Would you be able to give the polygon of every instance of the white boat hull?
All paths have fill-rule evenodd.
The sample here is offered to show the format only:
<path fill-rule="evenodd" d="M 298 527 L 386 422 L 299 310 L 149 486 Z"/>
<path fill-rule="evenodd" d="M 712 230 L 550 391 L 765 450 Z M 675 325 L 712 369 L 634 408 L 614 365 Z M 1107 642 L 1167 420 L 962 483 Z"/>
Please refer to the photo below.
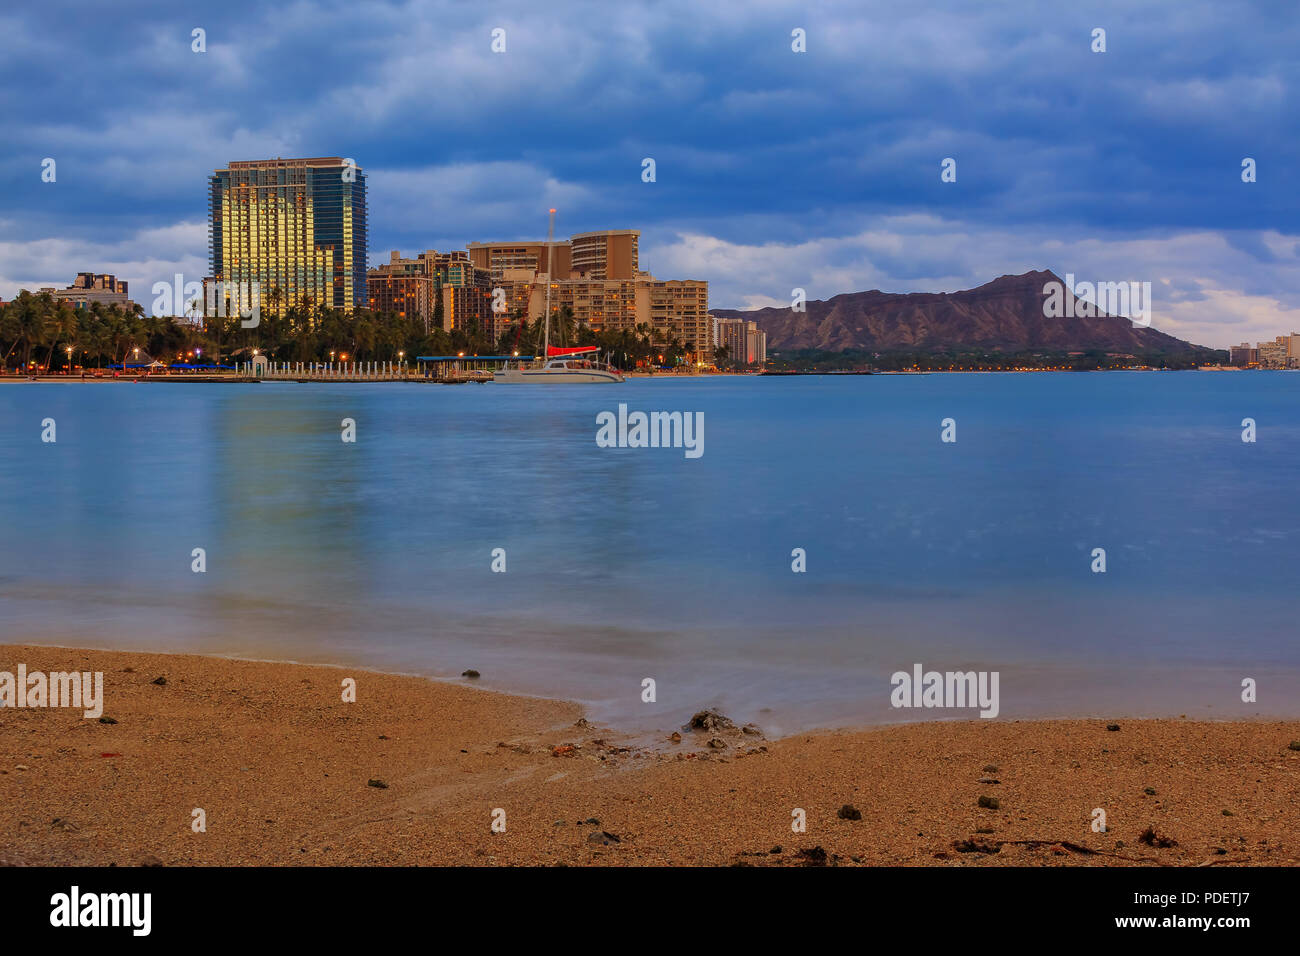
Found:
<path fill-rule="evenodd" d="M 510 368 L 494 373 L 493 382 L 504 384 L 570 384 L 611 383 L 624 382 L 623 377 L 617 373 L 598 369 L 526 369 Z"/>

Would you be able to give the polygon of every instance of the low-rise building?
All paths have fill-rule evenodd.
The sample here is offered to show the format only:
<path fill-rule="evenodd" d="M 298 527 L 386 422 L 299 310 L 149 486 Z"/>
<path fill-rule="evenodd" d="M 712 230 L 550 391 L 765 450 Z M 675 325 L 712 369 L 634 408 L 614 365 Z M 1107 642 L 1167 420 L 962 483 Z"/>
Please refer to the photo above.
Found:
<path fill-rule="evenodd" d="M 128 297 L 128 283 L 124 280 L 118 280 L 113 274 L 78 273 L 72 285 L 66 289 L 58 290 L 52 287 L 46 287 L 38 290 L 43 293 L 49 293 L 55 298 L 70 302 L 75 308 L 84 309 L 97 302 L 105 306 L 119 306 L 128 311 L 133 310 L 135 305 Z"/>

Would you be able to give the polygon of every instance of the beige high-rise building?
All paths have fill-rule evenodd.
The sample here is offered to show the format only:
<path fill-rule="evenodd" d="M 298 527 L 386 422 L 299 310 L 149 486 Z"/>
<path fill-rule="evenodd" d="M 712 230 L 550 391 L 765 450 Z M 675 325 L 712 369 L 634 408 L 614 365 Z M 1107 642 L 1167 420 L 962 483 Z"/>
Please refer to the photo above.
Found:
<path fill-rule="evenodd" d="M 565 279 L 551 282 L 551 304 L 554 311 L 560 311 L 566 307 L 572 310 L 576 321 L 597 331 L 631 329 L 637 324 L 637 284 L 629 280 L 612 280 Z M 531 284 L 527 315 L 534 318 L 543 314 L 545 308 L 546 286 L 544 281 Z"/>
<path fill-rule="evenodd" d="M 750 365 L 761 364 L 766 361 L 766 332 L 758 328 L 754 321 L 735 318 L 717 318 L 713 320 L 713 346 L 724 346 L 727 350 L 727 362 Z"/>
<path fill-rule="evenodd" d="M 1289 336 L 1278 335 L 1273 342 L 1261 342 L 1257 343 L 1258 362 L 1263 368 L 1286 368 L 1288 364 L 1288 355 L 1290 347 Z"/>
<path fill-rule="evenodd" d="M 504 290 L 508 310 L 495 316 L 497 336 L 522 312 L 531 322 L 544 314 L 548 268 L 551 281 L 552 310 L 571 309 L 577 322 L 598 331 L 634 331 L 639 326 L 650 326 L 655 343 L 666 345 L 676 338 L 699 360 L 707 359 L 712 347 L 712 328 L 708 310 L 708 282 L 700 280 L 660 280 L 639 268 L 639 230 L 626 229 L 593 231 L 574 235 L 568 241 L 542 242 L 485 242 L 468 244 L 470 259 L 475 268 L 489 271 L 493 287 Z"/>
<path fill-rule="evenodd" d="M 470 243 L 468 248 L 471 261 L 476 268 L 488 270 L 495 280 L 503 280 L 508 272 L 514 270 L 527 270 L 534 274 L 560 279 L 580 278 L 594 280 L 635 278 L 639 270 L 639 230 L 602 230 L 573 235 L 569 240 Z"/>
<path fill-rule="evenodd" d="M 1247 366 L 1257 366 L 1265 368 L 1300 368 L 1300 334 L 1294 332 L 1289 335 L 1279 335 L 1271 342 L 1259 342 L 1252 348 L 1247 341 L 1230 349 L 1230 361 L 1232 365 Z"/>
<path fill-rule="evenodd" d="M 749 322 L 746 331 L 746 360 L 749 365 L 763 365 L 766 361 L 766 331 L 757 328 L 755 323 Z"/>
<path fill-rule="evenodd" d="M 540 241 L 469 243 L 468 248 L 469 258 L 475 268 L 485 270 L 489 273 L 494 283 L 505 281 L 508 273 L 526 272 L 528 276 L 549 274 L 556 278 L 569 278 L 571 270 L 571 250 L 568 242 L 562 240 L 551 243 Z"/>
<path fill-rule="evenodd" d="M 657 344 L 666 345 L 676 338 L 699 360 L 706 359 L 711 348 L 711 321 L 708 315 L 708 282 L 700 280 L 659 280 L 643 273 L 634 279 L 610 280 L 571 279 L 551 282 L 551 305 L 555 312 L 568 306 L 578 324 L 588 326 L 595 331 L 636 332 L 641 325 L 651 328 L 651 339 Z M 544 281 L 532 283 L 527 315 L 534 318 L 543 314 L 545 309 L 546 285 Z"/>
<path fill-rule="evenodd" d="M 635 279 L 639 270 L 639 230 L 606 230 L 578 234 L 570 237 L 572 278 L 602 279 Z"/>
<path fill-rule="evenodd" d="M 706 361 L 711 350 L 711 320 L 708 314 L 708 283 L 701 280 L 659 280 L 652 277 L 637 278 L 637 317 L 648 316 L 649 324 L 658 330 L 667 331 L 669 339 L 678 338 L 698 361 Z"/>

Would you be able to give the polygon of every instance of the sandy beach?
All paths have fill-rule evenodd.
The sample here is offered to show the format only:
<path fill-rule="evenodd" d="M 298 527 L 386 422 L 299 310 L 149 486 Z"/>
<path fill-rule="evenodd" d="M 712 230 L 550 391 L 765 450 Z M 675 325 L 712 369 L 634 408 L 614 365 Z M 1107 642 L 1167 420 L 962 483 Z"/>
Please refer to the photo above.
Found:
<path fill-rule="evenodd" d="M 798 735 L 773 741 L 728 725 L 682 733 L 653 747 L 633 747 L 613 732 L 587 723 L 577 704 L 487 692 L 472 686 L 347 669 L 184 656 L 9 646 L 0 648 L 0 671 L 103 671 L 105 703 L 101 720 L 71 708 L 0 709 L 0 863 L 11 865 L 1077 865 L 1294 865 L 1300 861 L 1300 749 L 1300 721 L 1089 720 L 936 722 Z M 344 679 L 356 679 L 356 702 L 342 701 Z M 1106 832 L 1091 828 L 1096 808 L 1106 812 Z M 807 832 L 792 832 L 795 810 L 803 810 Z M 196 808 L 203 810 L 206 832 L 193 830 Z"/>

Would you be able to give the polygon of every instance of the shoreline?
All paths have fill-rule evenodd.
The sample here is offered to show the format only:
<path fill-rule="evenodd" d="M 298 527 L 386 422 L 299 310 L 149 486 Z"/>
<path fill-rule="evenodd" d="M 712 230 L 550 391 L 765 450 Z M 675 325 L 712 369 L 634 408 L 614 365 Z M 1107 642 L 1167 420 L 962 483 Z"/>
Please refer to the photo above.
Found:
<path fill-rule="evenodd" d="M 1300 369 L 1258 368 L 1212 365 L 1184 368 L 1165 368 L 1150 366 L 1125 366 L 1090 369 L 1055 368 L 930 369 L 918 370 L 777 370 L 670 372 L 622 371 L 624 379 L 674 379 L 724 378 L 907 376 L 921 375 L 1066 373 L 1087 372 L 1193 372 L 1197 371 L 1296 372 Z M 298 379 L 291 376 L 209 375 L 169 375 L 165 374 L 108 376 L 90 375 L 83 379 L 80 375 L 40 374 L 35 378 L 25 375 L 0 374 L 0 384 L 29 384 L 52 383 L 78 384 L 134 383 L 247 384 L 272 383 L 305 384 L 463 384 L 470 380 L 445 380 L 416 376 L 405 378 L 378 378 Z"/>
<path fill-rule="evenodd" d="M 21 865 L 619 865 L 1295 865 L 1300 859 L 1300 808 L 1292 798 L 1300 781 L 1300 720 L 1120 719 L 1117 732 L 1103 720 L 929 721 L 802 733 L 774 740 L 723 725 L 643 748 L 617 732 L 588 723 L 579 704 L 515 695 L 447 680 L 311 664 L 9 644 L 0 651 L 0 671 L 103 671 L 106 723 L 66 708 L 0 708 L 0 864 Z M 343 702 L 340 687 L 347 676 L 356 679 L 356 702 Z M 1106 833 L 1090 828 L 1097 809 L 1107 813 Z M 806 816 L 806 833 L 790 829 L 797 808 Z M 505 832 L 492 832 L 494 811 L 504 811 Z M 194 832 L 194 810 L 203 809 L 206 832 Z"/>

